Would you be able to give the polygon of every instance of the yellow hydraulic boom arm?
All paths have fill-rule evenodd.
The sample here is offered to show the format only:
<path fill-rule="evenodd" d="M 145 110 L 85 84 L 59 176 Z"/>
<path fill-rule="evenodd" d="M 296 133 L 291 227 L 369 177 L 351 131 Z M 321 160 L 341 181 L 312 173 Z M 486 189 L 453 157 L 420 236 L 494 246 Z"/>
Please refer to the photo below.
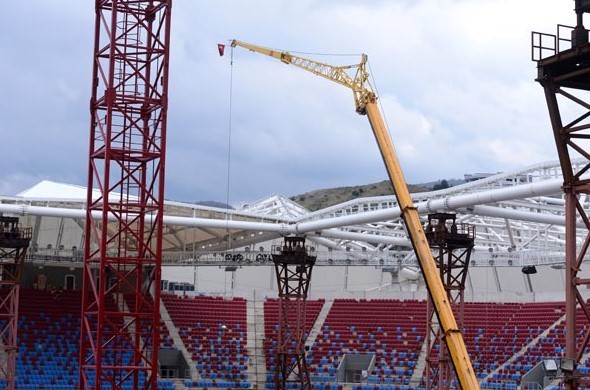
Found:
<path fill-rule="evenodd" d="M 333 66 L 293 55 L 287 52 L 282 52 L 259 46 L 233 40 L 231 46 L 239 46 L 261 54 L 265 54 L 288 64 L 294 65 L 352 89 L 357 113 L 367 115 L 377 142 L 398 202 L 400 207 L 402 217 L 406 225 L 408 233 L 421 268 L 440 323 L 442 333 L 450 354 L 459 381 L 463 390 L 476 390 L 480 388 L 463 340 L 461 332 L 458 326 L 432 254 L 416 208 L 413 203 L 395 151 L 376 101 L 377 97 L 368 81 L 369 75 L 365 68 L 367 57 L 364 53 L 360 64 L 340 67 Z M 351 69 L 355 71 L 354 78 L 345 72 Z"/>

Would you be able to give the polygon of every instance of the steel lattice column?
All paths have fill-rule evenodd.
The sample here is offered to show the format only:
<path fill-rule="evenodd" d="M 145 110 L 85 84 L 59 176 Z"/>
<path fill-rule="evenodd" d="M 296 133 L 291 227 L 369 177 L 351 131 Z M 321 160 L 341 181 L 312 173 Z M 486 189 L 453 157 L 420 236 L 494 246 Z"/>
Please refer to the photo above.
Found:
<path fill-rule="evenodd" d="M 475 235 L 475 227 L 464 224 L 456 224 L 455 214 L 441 213 L 436 213 L 428 215 L 428 224 L 425 229 L 427 239 L 431 248 L 438 252 L 435 257 L 442 281 L 457 320 L 459 329 L 463 329 L 464 315 L 464 290 L 470 259 L 471 252 L 474 245 Z M 440 327 L 430 296 L 427 302 L 427 323 L 426 389 L 447 389 L 454 388 L 456 379 L 446 344 L 441 334 Z"/>
<path fill-rule="evenodd" d="M 16 358 L 18 351 L 17 340 L 18 318 L 19 289 L 22 270 L 33 229 L 20 227 L 16 217 L 0 217 L 0 337 L 0 384 L 4 384 L 6 389 L 11 390 L 16 389 Z"/>
<path fill-rule="evenodd" d="M 288 383 L 294 383 L 301 389 L 311 389 L 311 383 L 305 353 L 305 337 L 306 303 L 313 266 L 317 257 L 308 255 L 309 249 L 305 245 L 305 239 L 301 237 L 286 237 L 283 246 L 273 247 L 273 260 L 275 267 L 279 297 L 278 307 L 279 321 L 279 328 L 276 352 L 275 379 L 275 389 L 283 390 L 288 388 Z"/>
<path fill-rule="evenodd" d="M 166 0 L 96 0 L 95 38 L 92 82 L 90 140 L 84 255 L 84 268 L 80 352 L 80 389 L 101 389 L 142 388 L 156 389 L 158 369 L 160 284 L 164 195 L 164 174 L 171 0 Z"/>
<path fill-rule="evenodd" d="M 590 307 L 583 299 L 580 289 L 590 287 L 590 279 L 580 277 L 584 271 L 584 262 L 590 243 L 590 216 L 581 200 L 590 194 L 590 182 L 586 174 L 590 168 L 590 150 L 586 141 L 590 136 L 590 103 L 587 102 L 590 89 L 590 47 L 587 43 L 578 47 L 567 50 L 538 61 L 538 81 L 544 89 L 551 123 L 564 180 L 566 227 L 566 250 L 565 254 L 566 276 L 566 348 L 565 357 L 579 363 L 590 340 L 590 330 L 582 324 L 590 319 Z M 567 389 L 577 389 L 581 383 L 588 383 L 588 377 L 578 372 L 574 375 L 566 374 Z M 573 164 L 573 157 L 582 157 L 583 162 Z M 580 315 L 576 319 L 576 311 Z"/>

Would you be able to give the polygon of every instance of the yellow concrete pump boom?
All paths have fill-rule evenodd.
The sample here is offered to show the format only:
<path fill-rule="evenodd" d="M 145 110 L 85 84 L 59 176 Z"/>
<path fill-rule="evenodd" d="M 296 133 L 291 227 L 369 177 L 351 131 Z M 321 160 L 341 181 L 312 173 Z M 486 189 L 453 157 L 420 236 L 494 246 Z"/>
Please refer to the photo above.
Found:
<path fill-rule="evenodd" d="M 377 104 L 377 97 L 368 80 L 369 75 L 366 69 L 367 56 L 363 54 L 360 64 L 347 66 L 334 66 L 263 47 L 233 40 L 231 46 L 239 46 L 277 59 L 287 64 L 293 65 L 350 88 L 353 93 L 357 113 L 367 115 L 377 142 L 398 202 L 411 241 L 425 279 L 426 285 L 433 302 L 440 323 L 442 334 L 448 348 L 461 387 L 465 390 L 476 390 L 480 388 L 460 330 L 458 326 L 432 254 L 416 208 L 413 203 L 390 137 Z M 354 76 L 350 76 L 347 71 L 354 71 Z"/>

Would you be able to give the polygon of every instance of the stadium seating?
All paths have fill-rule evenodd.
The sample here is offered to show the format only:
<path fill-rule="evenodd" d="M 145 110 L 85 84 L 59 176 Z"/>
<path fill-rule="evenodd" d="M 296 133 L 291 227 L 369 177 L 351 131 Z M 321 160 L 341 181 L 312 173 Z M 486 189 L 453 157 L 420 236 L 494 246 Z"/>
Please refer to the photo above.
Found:
<path fill-rule="evenodd" d="M 426 332 L 426 305 L 424 301 L 409 300 L 405 301 L 382 299 L 368 300 L 336 299 L 312 348 L 312 371 L 317 380 L 326 382 L 335 380 L 339 364 L 344 354 L 374 354 L 374 365 L 366 380 L 374 387 L 384 386 L 385 387 L 408 386 L 415 367 Z"/>
<path fill-rule="evenodd" d="M 62 390 L 75 388 L 78 382 L 78 372 L 81 296 L 80 291 L 64 291 L 57 295 L 34 289 L 21 288 L 20 293 L 18 331 L 18 352 L 16 370 L 16 385 L 19 390 Z M 158 381 L 158 389 L 170 390 L 174 389 L 172 381 Z M 114 307 L 114 301 L 109 301 L 110 308 Z"/>
<path fill-rule="evenodd" d="M 374 354 L 372 370 L 357 389 L 412 389 L 411 382 L 426 335 L 426 301 L 417 301 L 336 299 L 307 357 L 314 387 L 321 389 L 337 388 L 336 374 L 344 354 Z M 563 303 L 465 303 L 464 338 L 475 369 L 483 388 L 515 390 L 520 384 L 520 377 L 537 362 L 546 357 L 559 356 L 563 349 L 562 340 L 550 336 L 537 338 L 544 332 L 559 322 L 565 311 Z M 273 337 L 277 319 L 267 314 L 266 335 Z M 272 345 L 267 350 L 267 367 L 272 370 Z M 420 384 L 413 388 L 425 388 L 425 378 L 422 372 Z M 546 342 L 553 346 L 549 354 L 547 346 L 542 345 Z M 552 332 L 559 333 L 562 328 L 558 325 Z M 273 378 L 272 372 L 266 376 L 269 381 Z M 268 301 L 267 306 L 272 307 L 273 301 Z M 528 354 L 519 355 L 526 350 Z"/>
<path fill-rule="evenodd" d="M 550 356 L 545 349 L 540 346 L 545 337 L 536 342 L 537 338 L 565 314 L 564 303 L 466 303 L 465 308 L 465 339 L 475 370 L 482 381 L 481 387 L 488 388 L 516 389 L 520 384 L 520 378 L 544 357 Z M 525 347 L 527 352 L 520 354 Z"/>
<path fill-rule="evenodd" d="M 78 346 L 80 335 L 80 320 L 81 296 L 79 291 L 65 291 L 60 296 L 56 297 L 45 291 L 29 289 L 21 289 L 20 293 L 19 314 L 17 371 L 17 379 L 16 384 L 18 389 L 62 389 L 68 387 L 74 387 L 78 380 Z"/>
<path fill-rule="evenodd" d="M 278 337 L 279 321 L 279 299 L 267 299 L 264 303 L 264 323 L 265 335 L 264 348 L 266 356 L 267 382 L 267 388 L 275 388 L 272 384 L 275 377 L 275 363 L 276 349 Z M 317 300 L 306 300 L 304 335 L 306 340 L 325 302 L 324 298 Z M 291 319 L 295 314 L 288 313 Z M 310 360 L 309 356 L 313 353 L 309 351 L 308 356 L 308 361 Z"/>
<path fill-rule="evenodd" d="M 167 349 L 175 349 L 173 340 L 167 327 L 163 320 L 160 318 L 159 326 L 160 340 L 160 348 Z M 136 294 L 124 294 L 125 300 L 130 311 L 134 309 L 135 303 Z M 149 294 L 146 299 L 150 304 L 153 302 L 153 298 Z M 142 324 L 141 327 L 142 331 L 148 331 L 149 327 Z M 145 322 L 140 320 L 140 324 L 141 323 Z"/>
<path fill-rule="evenodd" d="M 313 390 L 339 390 L 343 387 L 335 378 L 345 354 L 374 354 L 372 368 L 365 379 L 351 388 L 358 390 L 422 389 L 425 384 L 424 373 L 415 373 L 426 334 L 426 301 L 382 299 L 365 300 L 335 299 L 323 324 L 315 324 L 325 300 L 307 300 L 305 334 L 309 334 L 314 326 L 320 329 L 307 356 Z M 560 302 L 542 303 L 465 303 L 464 339 L 483 389 L 517 389 L 521 384 L 521 376 L 542 360 L 563 357 L 565 349 L 564 303 Z M 246 300 L 242 298 L 226 299 L 202 296 L 192 298 L 166 294 L 162 298 L 199 374 L 199 379 L 184 381 L 185 388 L 218 388 L 245 389 L 253 387 L 247 372 L 249 358 L 246 349 Z M 81 296 L 79 291 L 65 291 L 58 296 L 42 291 L 23 288 L 20 295 L 17 371 L 17 389 L 35 389 L 56 390 L 74 388 L 78 381 L 78 346 L 80 334 L 80 318 Z M 274 358 L 278 325 L 278 299 L 267 299 L 265 303 L 265 348 L 267 368 L 267 388 L 274 388 Z M 162 347 L 172 347 L 173 343 L 165 326 L 161 323 Z M 172 381 L 159 381 L 159 389 L 173 389 Z M 580 325 L 589 326 L 582 313 L 578 310 Z M 133 296 L 124 296 L 128 306 L 133 307 Z M 111 309 L 116 310 L 115 301 L 109 298 L 107 303 Z M 590 362 L 584 361 L 581 369 L 586 370 Z M 553 390 L 563 389 L 563 385 L 554 385 Z M 409 382 L 421 376 L 421 383 Z M 584 336 L 580 331 L 579 340 Z"/>
<path fill-rule="evenodd" d="M 247 371 L 248 367 L 248 354 L 246 348 L 247 335 L 246 306 L 246 300 L 242 298 L 225 299 L 205 296 L 189 297 L 179 296 L 172 294 L 163 294 L 162 299 L 174 324 L 179 330 L 180 336 L 187 349 L 192 355 L 192 360 L 201 378 L 197 381 L 186 381 L 185 386 L 189 388 L 193 387 L 204 388 L 249 388 L 250 384 Z"/>

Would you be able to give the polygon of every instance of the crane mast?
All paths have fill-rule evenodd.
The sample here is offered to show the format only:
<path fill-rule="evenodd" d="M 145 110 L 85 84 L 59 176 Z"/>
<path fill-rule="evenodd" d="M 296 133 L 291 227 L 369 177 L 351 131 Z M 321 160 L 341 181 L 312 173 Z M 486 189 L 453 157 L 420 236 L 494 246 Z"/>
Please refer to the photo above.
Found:
<path fill-rule="evenodd" d="M 435 260 L 431 252 L 417 209 L 414 205 L 384 120 L 377 105 L 377 97 L 369 82 L 369 75 L 366 69 L 367 56 L 363 54 L 360 64 L 344 66 L 334 66 L 275 50 L 239 41 L 235 40 L 231 41 L 231 47 L 242 47 L 257 53 L 264 54 L 279 60 L 286 64 L 290 64 L 347 87 L 352 90 L 357 113 L 364 115 L 368 118 L 379 148 L 391 182 L 414 250 L 418 260 L 441 327 L 442 333 L 462 389 L 467 390 L 476 390 L 480 388 L 460 330 L 455 319 L 449 299 L 438 272 Z M 347 74 L 350 70 L 354 70 L 354 76 Z"/>

